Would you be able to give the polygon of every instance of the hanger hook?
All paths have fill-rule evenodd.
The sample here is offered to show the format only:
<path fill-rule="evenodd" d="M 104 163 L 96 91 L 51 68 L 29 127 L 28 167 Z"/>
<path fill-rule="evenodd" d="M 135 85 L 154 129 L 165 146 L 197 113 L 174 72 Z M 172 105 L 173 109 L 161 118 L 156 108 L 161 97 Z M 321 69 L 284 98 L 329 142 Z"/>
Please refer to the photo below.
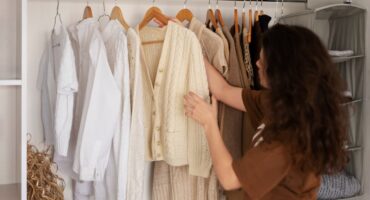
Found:
<path fill-rule="evenodd" d="M 57 0 L 57 13 L 56 11 L 57 15 L 59 15 L 59 12 L 60 0 Z"/>
<path fill-rule="evenodd" d="M 220 8 L 219 7 L 219 0 L 216 0 L 216 9 Z"/>
<path fill-rule="evenodd" d="M 236 9 L 236 0 L 234 0 L 234 9 Z"/>
<path fill-rule="evenodd" d="M 208 0 L 208 9 L 211 9 L 211 2 L 212 1 Z"/>
<path fill-rule="evenodd" d="M 258 0 L 256 0 L 255 7 L 257 11 L 258 9 Z"/>
<path fill-rule="evenodd" d="M 59 10 L 60 4 L 60 0 L 57 0 L 57 9 L 56 14 L 54 18 L 53 32 L 54 32 L 56 24 L 57 17 L 58 17 L 61 24 L 63 24 L 61 18 L 61 16 Z"/>
<path fill-rule="evenodd" d="M 87 7 L 89 5 L 89 1 L 87 0 L 86 1 Z"/>
<path fill-rule="evenodd" d="M 188 0 L 184 0 L 184 3 L 183 8 L 186 9 L 187 1 Z"/>
<path fill-rule="evenodd" d="M 282 17 L 284 13 L 284 0 L 282 0 L 281 14 Z"/>
<path fill-rule="evenodd" d="M 261 0 L 261 8 L 263 8 L 263 0 Z"/>
<path fill-rule="evenodd" d="M 243 0 L 243 12 L 245 12 L 245 6 L 246 2 L 247 1 Z"/>
<path fill-rule="evenodd" d="M 106 9 L 105 0 L 103 0 L 103 7 L 104 15 L 106 15 Z"/>
<path fill-rule="evenodd" d="M 118 0 L 115 0 L 115 4 L 117 7 L 118 1 Z"/>

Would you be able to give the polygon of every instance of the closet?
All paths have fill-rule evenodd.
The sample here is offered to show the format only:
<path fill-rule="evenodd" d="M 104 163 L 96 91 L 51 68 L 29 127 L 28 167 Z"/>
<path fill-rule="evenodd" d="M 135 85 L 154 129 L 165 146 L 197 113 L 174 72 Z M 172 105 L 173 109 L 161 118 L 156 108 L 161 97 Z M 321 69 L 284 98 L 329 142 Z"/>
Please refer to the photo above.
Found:
<path fill-rule="evenodd" d="M 54 24 L 54 20 L 57 10 L 57 0 L 2 0 L 0 7 L 0 127 L 0 199 L 19 199 L 26 200 L 27 179 L 26 168 L 27 140 L 41 149 L 45 147 L 43 140 L 43 131 L 41 117 L 40 91 L 36 85 L 38 74 L 40 59 Z M 253 1 L 245 0 L 245 5 L 242 0 L 235 1 L 231 0 L 195 0 L 186 2 L 186 6 L 200 21 L 205 22 L 207 9 L 211 7 L 214 11 L 218 7 L 222 12 L 223 21 L 231 28 L 234 18 L 234 5 L 239 11 L 239 22 L 241 23 L 241 15 L 244 4 L 246 9 L 251 8 L 263 8 L 264 13 L 272 17 L 271 25 L 281 17 L 280 22 L 304 25 L 318 33 L 329 49 L 341 48 L 354 50 L 354 55 L 347 57 L 337 57 L 335 60 L 352 93 L 353 101 L 346 105 L 351 108 L 352 116 L 349 148 L 351 161 L 346 169 L 361 181 L 361 193 L 356 197 L 348 199 L 359 200 L 370 199 L 370 174 L 367 169 L 368 164 L 366 160 L 369 156 L 370 139 L 367 135 L 366 122 L 368 114 L 365 110 L 367 102 L 366 92 L 366 84 L 368 69 L 365 63 L 370 51 L 365 52 L 365 23 L 370 19 L 366 15 L 363 6 L 370 3 L 365 0 L 354 1 L 362 6 L 347 5 L 323 7 L 319 9 L 306 9 L 315 1 L 324 4 L 332 3 L 336 0 L 277 0 Z M 108 14 L 117 3 L 122 10 L 122 13 L 127 24 L 134 28 L 142 20 L 145 13 L 150 6 L 154 5 L 158 7 L 168 16 L 175 16 L 184 6 L 184 0 L 105 0 L 106 10 Z M 62 24 L 67 26 L 78 21 L 82 18 L 85 6 L 88 2 L 95 17 L 104 14 L 103 0 L 60 0 L 59 10 Z M 348 35 L 343 30 L 349 28 L 333 20 L 331 16 L 344 14 L 348 25 L 362 25 L 361 31 Z M 67 183 L 64 193 L 66 200 L 72 200 L 71 178 L 61 174 Z M 352 37 L 351 42 L 342 44 L 339 42 L 346 37 Z M 337 0 L 336 3 L 342 3 L 342 0 Z"/>
<path fill-rule="evenodd" d="M 21 199 L 26 199 L 26 144 L 27 136 L 26 132 L 27 114 L 26 102 L 27 96 L 26 84 L 27 80 L 26 65 L 26 56 L 27 52 L 26 41 L 26 19 L 27 13 L 26 0 L 2 0 L 0 8 L 0 66 L 0 131 L 0 198 L 12 200 Z"/>

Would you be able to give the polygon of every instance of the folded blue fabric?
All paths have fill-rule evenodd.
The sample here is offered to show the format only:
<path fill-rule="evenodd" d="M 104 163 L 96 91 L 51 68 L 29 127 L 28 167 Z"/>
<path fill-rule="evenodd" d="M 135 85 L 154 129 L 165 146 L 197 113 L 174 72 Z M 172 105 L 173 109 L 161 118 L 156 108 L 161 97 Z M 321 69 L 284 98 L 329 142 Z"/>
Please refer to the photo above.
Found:
<path fill-rule="evenodd" d="M 318 199 L 325 200 L 332 200 L 340 198 L 346 198 L 354 196 L 359 193 L 361 189 L 361 185 L 360 183 L 355 177 L 348 175 L 344 172 L 344 171 L 334 175 L 322 175 L 321 180 L 321 185 L 318 194 Z"/>

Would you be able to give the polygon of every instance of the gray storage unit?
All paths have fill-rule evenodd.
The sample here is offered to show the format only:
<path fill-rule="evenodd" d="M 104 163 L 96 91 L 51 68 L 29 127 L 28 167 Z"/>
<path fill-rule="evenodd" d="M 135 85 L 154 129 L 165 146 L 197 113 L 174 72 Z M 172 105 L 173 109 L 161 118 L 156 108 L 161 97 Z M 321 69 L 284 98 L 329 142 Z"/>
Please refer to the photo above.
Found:
<path fill-rule="evenodd" d="M 304 26 L 314 31 L 322 40 L 328 50 L 353 50 L 354 54 L 350 56 L 333 57 L 333 60 L 336 64 L 343 78 L 347 84 L 347 88 L 352 94 L 353 101 L 345 104 L 348 108 L 350 112 L 350 124 L 348 150 L 350 157 L 350 162 L 345 171 L 354 176 L 360 181 L 361 187 L 361 191 L 354 197 L 349 199 L 363 199 L 364 192 L 368 192 L 364 186 L 364 178 L 368 173 L 364 165 L 364 159 L 370 156 L 365 154 L 364 148 L 369 146 L 369 141 L 364 141 L 364 134 L 367 132 L 363 129 L 365 124 L 364 117 L 365 99 L 364 84 L 366 71 L 365 60 L 365 30 L 366 10 L 358 6 L 350 4 L 334 4 L 281 17 L 278 23 Z"/>

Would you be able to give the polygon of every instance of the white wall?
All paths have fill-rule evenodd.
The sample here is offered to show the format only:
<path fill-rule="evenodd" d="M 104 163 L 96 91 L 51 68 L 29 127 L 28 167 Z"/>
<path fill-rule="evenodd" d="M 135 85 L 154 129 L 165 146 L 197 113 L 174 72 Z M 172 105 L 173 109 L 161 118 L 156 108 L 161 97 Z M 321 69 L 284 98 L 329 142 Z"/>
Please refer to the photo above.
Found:
<path fill-rule="evenodd" d="M 17 103 L 18 87 L 0 86 L 0 185 L 3 184 L 17 183 L 19 174 L 19 150 L 20 148 L 17 142 L 19 134 L 19 129 L 16 128 L 19 126 L 19 116 L 17 119 L 17 106 L 21 105 Z M 0 13 L 0 80 L 3 80 L 20 78 L 20 66 L 19 53 L 20 49 L 19 46 L 20 42 L 19 38 L 20 34 L 19 23 L 17 23 L 20 17 L 18 6 L 19 6 L 19 1 L 13 0 L 1 0 Z"/>

